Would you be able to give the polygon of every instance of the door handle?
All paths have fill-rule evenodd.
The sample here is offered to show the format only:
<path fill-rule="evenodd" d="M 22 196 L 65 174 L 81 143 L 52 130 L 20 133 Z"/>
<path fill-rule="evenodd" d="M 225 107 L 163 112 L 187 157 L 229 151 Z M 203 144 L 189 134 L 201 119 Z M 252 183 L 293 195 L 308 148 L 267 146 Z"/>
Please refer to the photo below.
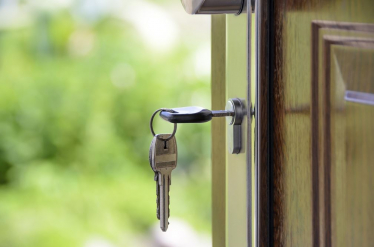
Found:
<path fill-rule="evenodd" d="M 242 13 L 242 12 L 246 12 L 247 7 L 247 1 L 252 1 L 252 13 L 254 9 L 254 4 L 255 0 L 181 0 L 183 6 L 187 13 L 192 14 L 234 14 L 238 15 Z"/>

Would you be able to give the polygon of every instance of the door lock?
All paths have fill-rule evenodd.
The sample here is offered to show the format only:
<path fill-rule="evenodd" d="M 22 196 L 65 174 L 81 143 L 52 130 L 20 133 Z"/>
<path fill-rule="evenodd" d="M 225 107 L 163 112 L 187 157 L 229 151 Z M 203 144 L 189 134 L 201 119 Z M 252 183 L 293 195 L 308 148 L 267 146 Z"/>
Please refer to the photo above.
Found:
<path fill-rule="evenodd" d="M 204 108 L 195 106 L 178 108 L 174 108 L 166 110 L 160 110 L 160 117 L 167 121 L 175 124 L 182 123 L 202 123 L 210 121 L 214 117 L 226 117 L 228 124 L 228 140 L 229 150 L 232 154 L 236 154 L 240 153 L 242 146 L 242 123 L 244 118 L 247 114 L 247 110 L 245 109 L 245 105 L 242 100 L 237 98 L 233 98 L 228 101 L 225 110 L 212 111 Z"/>

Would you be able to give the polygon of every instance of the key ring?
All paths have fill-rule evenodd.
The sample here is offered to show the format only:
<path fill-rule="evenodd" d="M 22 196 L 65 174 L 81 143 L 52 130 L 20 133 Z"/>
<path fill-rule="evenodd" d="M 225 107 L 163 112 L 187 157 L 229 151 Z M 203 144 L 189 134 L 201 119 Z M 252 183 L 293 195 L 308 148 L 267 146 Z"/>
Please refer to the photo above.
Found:
<path fill-rule="evenodd" d="M 154 137 L 155 135 L 156 137 L 156 135 L 153 129 L 153 120 L 156 114 L 161 111 L 174 112 L 172 109 L 162 108 L 158 109 L 158 110 L 154 112 L 150 120 L 150 129 Z M 160 137 L 157 134 L 157 139 L 161 140 L 162 141 L 168 141 L 172 138 L 173 138 L 176 133 L 177 129 L 177 125 L 178 124 L 174 123 L 174 129 L 172 133 L 168 138 L 164 139 Z"/>
<path fill-rule="evenodd" d="M 235 15 L 238 16 L 242 13 L 244 8 L 245 2 L 245 0 L 242 0 L 241 6 L 239 10 Z"/>

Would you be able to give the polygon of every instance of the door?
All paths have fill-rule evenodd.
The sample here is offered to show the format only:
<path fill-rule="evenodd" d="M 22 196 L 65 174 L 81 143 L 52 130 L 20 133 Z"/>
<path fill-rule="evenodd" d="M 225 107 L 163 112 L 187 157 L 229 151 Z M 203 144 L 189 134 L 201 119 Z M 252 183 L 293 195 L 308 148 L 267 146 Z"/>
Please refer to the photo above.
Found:
<path fill-rule="evenodd" d="M 374 181 L 371 177 L 374 171 L 374 89 L 374 2 L 370 0 L 310 0 L 262 0 L 255 3 L 255 34 L 249 45 L 257 45 L 252 54 L 255 60 L 252 64 L 257 79 L 245 80 L 249 67 L 245 68 L 246 51 L 251 50 L 245 40 L 245 33 L 251 32 L 243 14 L 239 17 L 231 15 L 212 17 L 212 107 L 221 110 L 228 97 L 243 97 L 244 92 L 250 92 L 252 80 L 256 87 L 255 118 L 246 123 L 255 125 L 256 132 L 246 125 L 247 135 L 245 152 L 235 156 L 227 153 L 227 135 L 221 135 L 226 129 L 224 120 L 215 120 L 212 124 L 213 156 L 213 246 L 372 246 L 374 241 Z M 250 133 L 254 133 L 254 142 Z M 254 143 L 254 150 L 249 148 Z"/>
<path fill-rule="evenodd" d="M 258 119 L 259 129 L 257 136 L 259 141 L 258 164 L 261 170 L 260 183 L 259 242 L 261 246 L 373 246 L 374 238 L 374 181 L 371 177 L 374 172 L 374 2 L 370 0 L 345 1 L 341 0 L 316 1 L 284 0 L 258 0 L 256 7 L 258 35 Z"/>

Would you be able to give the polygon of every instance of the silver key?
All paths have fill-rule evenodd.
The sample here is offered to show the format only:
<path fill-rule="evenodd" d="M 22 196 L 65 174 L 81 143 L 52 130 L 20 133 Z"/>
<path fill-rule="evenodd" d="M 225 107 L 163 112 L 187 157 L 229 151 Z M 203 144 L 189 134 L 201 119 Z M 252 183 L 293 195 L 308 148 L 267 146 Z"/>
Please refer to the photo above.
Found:
<path fill-rule="evenodd" d="M 166 231 L 168 227 L 169 209 L 170 200 L 169 194 L 169 190 L 171 183 L 171 173 L 173 169 L 177 166 L 177 145 L 176 141 L 175 136 L 166 142 L 158 139 L 157 139 L 157 134 L 154 139 L 155 140 L 151 158 L 152 162 L 153 170 L 158 172 L 159 195 L 160 209 L 160 226 L 163 231 Z M 158 136 L 164 139 L 168 138 L 171 134 L 160 134 Z"/>

